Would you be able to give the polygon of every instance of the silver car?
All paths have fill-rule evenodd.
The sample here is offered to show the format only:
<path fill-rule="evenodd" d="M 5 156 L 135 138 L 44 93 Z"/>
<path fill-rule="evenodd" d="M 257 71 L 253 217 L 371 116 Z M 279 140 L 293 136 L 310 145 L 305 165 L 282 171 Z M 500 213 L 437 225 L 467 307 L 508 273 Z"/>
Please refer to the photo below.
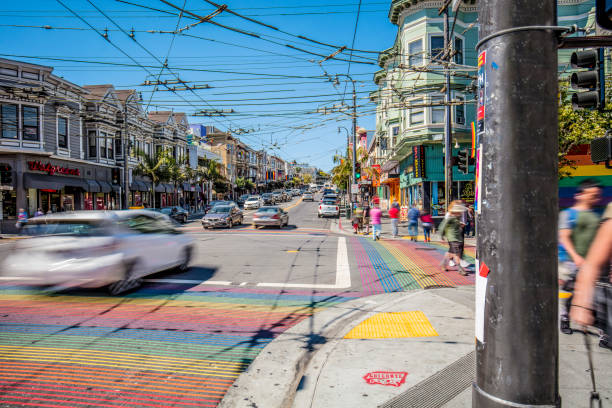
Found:
<path fill-rule="evenodd" d="M 49 286 L 60 289 L 71 287 L 100 287 L 107 286 L 110 293 L 115 295 L 139 286 L 144 276 L 175 267 L 186 270 L 191 259 L 193 240 L 176 229 L 177 224 L 164 214 L 147 210 L 131 210 L 127 211 L 83 211 L 53 214 L 30 219 L 21 231 L 31 237 L 16 241 L 14 248 L 1 264 L 0 269 L 4 279 L 20 284 L 39 286 Z"/>
<path fill-rule="evenodd" d="M 275 226 L 281 228 L 288 225 L 289 216 L 287 212 L 277 206 L 266 206 L 260 208 L 253 216 L 253 227 L 266 226 Z"/>
<path fill-rule="evenodd" d="M 243 214 L 237 205 L 220 205 L 218 204 L 209 211 L 201 220 L 202 225 L 205 229 L 209 228 L 222 227 L 231 228 L 235 225 L 239 225 L 243 223 Z"/>
<path fill-rule="evenodd" d="M 263 200 L 261 196 L 257 195 L 253 195 L 246 199 L 244 204 L 244 208 L 245 210 L 252 209 L 257 209 L 263 206 Z"/>

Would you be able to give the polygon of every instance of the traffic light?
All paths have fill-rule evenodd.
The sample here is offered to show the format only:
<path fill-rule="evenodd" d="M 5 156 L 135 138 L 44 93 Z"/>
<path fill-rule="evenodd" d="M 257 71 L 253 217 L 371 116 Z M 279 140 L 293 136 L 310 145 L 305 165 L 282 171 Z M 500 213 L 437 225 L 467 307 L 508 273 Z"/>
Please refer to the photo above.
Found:
<path fill-rule="evenodd" d="M 359 180 L 361 177 L 361 163 L 356 163 L 355 166 L 355 180 Z"/>
<path fill-rule="evenodd" d="M 469 171 L 469 154 L 468 149 L 460 149 L 457 154 L 458 154 L 457 161 L 458 170 L 464 174 L 467 174 Z"/>
<path fill-rule="evenodd" d="M 10 166 L 6 165 L 0 165 L 0 184 L 5 185 L 11 185 L 13 184 L 12 175 L 12 170 Z"/>
<path fill-rule="evenodd" d="M 576 72 L 571 75 L 570 82 L 571 88 L 575 90 L 587 89 L 587 91 L 581 92 L 577 92 L 572 95 L 572 107 L 575 109 L 596 109 L 603 110 L 605 106 L 605 88 L 604 65 L 604 49 L 600 48 L 574 52 L 571 57 L 570 61 L 572 68 L 585 68 L 589 70 Z"/>
<path fill-rule="evenodd" d="M 591 150 L 591 161 L 594 163 L 598 163 L 605 162 L 607 168 L 612 168 L 609 163 L 612 161 L 612 131 L 608 130 L 604 137 L 598 138 L 593 139 L 590 144 Z"/>

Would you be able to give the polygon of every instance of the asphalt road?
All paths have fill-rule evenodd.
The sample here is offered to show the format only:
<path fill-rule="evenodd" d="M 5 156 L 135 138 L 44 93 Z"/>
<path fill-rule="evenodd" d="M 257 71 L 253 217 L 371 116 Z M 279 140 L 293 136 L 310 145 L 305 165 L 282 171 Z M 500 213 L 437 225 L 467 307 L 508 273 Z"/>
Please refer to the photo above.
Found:
<path fill-rule="evenodd" d="M 181 228 L 195 238 L 196 246 L 191 268 L 186 272 L 169 271 L 149 276 L 141 288 L 119 297 L 108 296 L 104 290 L 74 290 L 49 293 L 0 281 L 0 408 L 29 407 L 215 407 L 238 376 L 268 344 L 282 332 L 324 308 L 365 295 L 432 287 L 472 284 L 474 278 L 465 278 L 454 272 L 441 273 L 437 267 L 444 247 L 397 240 L 373 241 L 364 237 L 331 233 L 330 228 L 337 221 L 317 218 L 317 202 L 294 201 L 284 204 L 289 210 L 289 226 L 282 229 L 270 228 L 255 229 L 251 225 L 253 211 L 246 211 L 244 225 L 228 229 L 204 230 L 198 221 L 188 223 Z M 0 241 L 0 252 L 10 250 L 10 245 Z"/>

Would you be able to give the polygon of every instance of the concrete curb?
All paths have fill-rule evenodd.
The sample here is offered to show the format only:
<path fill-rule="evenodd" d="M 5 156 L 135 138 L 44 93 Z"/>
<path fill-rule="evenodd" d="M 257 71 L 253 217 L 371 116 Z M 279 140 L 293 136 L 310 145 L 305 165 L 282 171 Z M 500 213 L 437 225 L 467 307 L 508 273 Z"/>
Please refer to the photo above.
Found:
<path fill-rule="evenodd" d="M 361 320 L 376 309 L 388 307 L 415 292 L 400 292 L 375 295 L 357 299 L 330 307 L 312 316 L 286 331 L 265 347 L 245 372 L 243 372 L 230 388 L 219 405 L 219 408 L 251 407 L 283 408 L 292 406 L 296 391 L 304 373 L 314 355 L 326 344 L 341 334 L 357 320 Z"/>

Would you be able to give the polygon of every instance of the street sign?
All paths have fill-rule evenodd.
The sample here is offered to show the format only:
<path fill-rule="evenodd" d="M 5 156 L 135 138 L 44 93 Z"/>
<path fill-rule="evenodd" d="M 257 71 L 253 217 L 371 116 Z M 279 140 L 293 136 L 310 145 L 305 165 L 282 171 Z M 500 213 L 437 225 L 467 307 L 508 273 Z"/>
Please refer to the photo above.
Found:
<path fill-rule="evenodd" d="M 354 194 L 358 194 L 359 192 L 359 184 L 352 184 L 351 187 L 351 193 Z"/>

